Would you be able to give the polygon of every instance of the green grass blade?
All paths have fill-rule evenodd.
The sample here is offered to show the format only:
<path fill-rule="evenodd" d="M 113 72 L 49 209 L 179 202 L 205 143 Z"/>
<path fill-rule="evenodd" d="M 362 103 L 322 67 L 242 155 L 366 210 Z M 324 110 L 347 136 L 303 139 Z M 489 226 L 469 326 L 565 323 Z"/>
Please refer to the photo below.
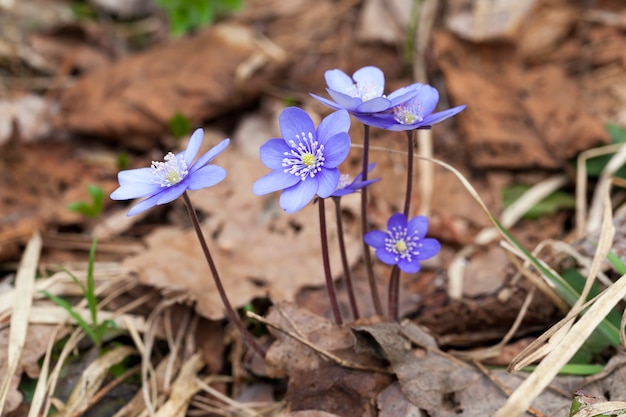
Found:
<path fill-rule="evenodd" d="M 88 266 L 87 277 L 87 287 L 84 293 L 91 315 L 92 323 L 93 327 L 98 326 L 97 315 L 97 305 L 98 301 L 95 293 L 94 270 L 95 259 L 95 255 L 97 243 L 97 238 L 94 238 L 90 249 Z"/>
<path fill-rule="evenodd" d="M 83 330 L 93 342 L 96 346 L 101 346 L 101 341 L 96 333 L 92 327 L 83 319 L 81 315 L 76 312 L 71 304 L 67 301 L 45 290 L 40 291 L 47 297 L 59 306 L 66 310 L 70 315 Z"/>

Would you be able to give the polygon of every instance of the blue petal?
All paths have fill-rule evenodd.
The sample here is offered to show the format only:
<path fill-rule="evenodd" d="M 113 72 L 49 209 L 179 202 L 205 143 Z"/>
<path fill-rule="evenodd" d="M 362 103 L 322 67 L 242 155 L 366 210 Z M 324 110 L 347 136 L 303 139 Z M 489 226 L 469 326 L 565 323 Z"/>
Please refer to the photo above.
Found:
<path fill-rule="evenodd" d="M 419 89 L 418 94 L 411 100 L 413 100 L 421 105 L 422 115 L 424 117 L 431 114 L 437 105 L 439 98 L 439 94 L 437 90 L 429 85 L 423 85 L 423 87 Z"/>
<path fill-rule="evenodd" d="M 376 113 L 388 110 L 391 106 L 391 101 L 384 97 L 377 97 L 364 102 L 356 107 L 355 111 L 361 113 Z"/>
<path fill-rule="evenodd" d="M 279 122 L 284 141 L 288 143 L 292 140 L 296 140 L 296 136 L 301 136 L 303 132 L 306 134 L 311 133 L 315 134 L 315 126 L 309 115 L 302 109 L 295 107 L 288 107 L 282 111 L 279 117 Z"/>
<path fill-rule="evenodd" d="M 336 169 L 322 169 L 316 176 L 318 183 L 317 195 L 322 198 L 328 198 L 336 189 L 340 179 L 340 174 L 339 170 L 335 168 Z"/>
<path fill-rule="evenodd" d="M 400 269 L 401 270 L 406 273 L 412 274 L 413 273 L 417 273 L 421 269 L 421 265 L 418 259 L 414 258 L 410 261 L 406 259 L 400 258 L 397 264 Z"/>
<path fill-rule="evenodd" d="M 111 193 L 110 198 L 114 200 L 124 200 L 150 196 L 156 194 L 161 191 L 162 187 L 158 184 L 134 183 L 127 183 L 117 189 Z"/>
<path fill-rule="evenodd" d="M 181 182 L 171 186 L 164 189 L 161 193 L 157 194 L 158 197 L 157 202 L 158 205 L 166 204 L 174 200 L 182 195 L 186 191 L 187 187 L 185 182 Z"/>
<path fill-rule="evenodd" d="M 310 93 L 311 96 L 322 103 L 334 109 L 338 110 L 343 108 L 336 103 L 327 99 L 314 94 Z"/>
<path fill-rule="evenodd" d="M 377 86 L 384 90 L 385 83 L 385 79 L 383 71 L 376 67 L 372 66 L 367 66 L 358 70 L 354 73 L 352 78 L 358 83 L 363 84 L 370 84 L 372 83 Z"/>
<path fill-rule="evenodd" d="M 379 230 L 372 230 L 374 231 L 367 232 L 364 236 L 364 240 L 366 244 L 375 248 L 384 248 L 385 244 L 385 240 L 389 234 Z"/>
<path fill-rule="evenodd" d="M 328 86 L 331 89 L 339 92 L 348 93 L 354 85 L 353 81 L 347 74 L 337 68 L 332 70 L 327 70 L 325 73 L 325 79 Z"/>
<path fill-rule="evenodd" d="M 419 249 L 419 259 L 423 260 L 431 258 L 439 252 L 441 248 L 439 241 L 433 238 L 426 238 L 421 240 L 421 245 L 422 245 Z"/>
<path fill-rule="evenodd" d="M 402 213 L 394 213 L 389 219 L 387 225 L 387 229 L 391 231 L 394 228 L 406 229 L 407 227 L 407 221 L 406 216 Z"/>
<path fill-rule="evenodd" d="M 462 105 L 440 112 L 431 114 L 425 118 L 422 122 L 423 125 L 430 125 L 438 123 L 459 113 L 466 108 L 466 105 Z"/>
<path fill-rule="evenodd" d="M 387 95 L 387 98 L 392 101 L 395 105 L 407 101 L 411 98 L 417 95 L 419 91 L 424 85 L 420 83 L 415 83 L 408 86 L 402 87 Z"/>
<path fill-rule="evenodd" d="M 186 149 L 184 152 L 184 159 L 188 167 L 192 164 L 198 152 L 202 142 L 204 133 L 203 128 L 199 128 L 195 130 L 190 139 Z"/>
<path fill-rule="evenodd" d="M 195 172 L 204 166 L 225 150 L 225 149 L 230 143 L 230 139 L 226 138 L 219 143 L 204 154 L 198 158 L 189 171 L 189 175 Z"/>
<path fill-rule="evenodd" d="M 353 115 L 360 121 L 364 124 L 369 126 L 383 129 L 387 129 L 391 126 L 397 123 L 394 118 L 394 114 L 384 113 L 378 113 L 375 115 L 371 115 L 355 113 Z"/>
<path fill-rule="evenodd" d="M 148 184 L 153 183 L 155 178 L 152 172 L 151 168 L 139 168 L 137 169 L 125 170 L 118 172 L 118 180 L 121 186 L 133 183 L 144 183 Z"/>
<path fill-rule="evenodd" d="M 348 156 L 350 149 L 350 136 L 346 133 L 339 133 L 331 138 L 325 146 L 323 154 L 325 159 L 324 164 L 324 168 L 335 168 L 343 162 Z"/>
<path fill-rule="evenodd" d="M 226 176 L 226 170 L 220 166 L 214 165 L 206 165 L 192 174 L 188 175 L 188 179 L 186 181 L 187 188 L 191 190 L 196 190 L 213 186 L 222 181 Z"/>
<path fill-rule="evenodd" d="M 333 136 L 341 132 L 348 132 L 350 128 L 350 120 L 349 113 L 344 110 L 339 110 L 329 115 L 322 120 L 317 129 L 317 138 L 320 144 L 326 145 L 326 142 Z"/>
<path fill-rule="evenodd" d="M 396 257 L 398 257 L 394 254 L 388 251 L 383 247 L 377 249 L 375 253 L 378 259 L 382 261 L 384 263 L 390 265 L 395 265 L 397 262 Z"/>
<path fill-rule="evenodd" d="M 157 205 L 157 201 L 159 197 L 159 194 L 156 194 L 140 202 L 131 208 L 127 214 L 128 217 L 138 214 L 151 208 Z"/>
<path fill-rule="evenodd" d="M 297 184 L 284 190 L 281 194 L 280 199 L 280 207 L 288 213 L 295 213 L 307 205 L 314 196 L 318 188 L 317 180 L 313 179 L 308 179 L 304 181 L 301 181 Z"/>
<path fill-rule="evenodd" d="M 418 237 L 421 239 L 426 235 L 428 228 L 429 221 L 428 217 L 424 216 L 416 216 L 409 221 L 407 226 L 407 230 L 408 230 L 407 234 L 411 235 L 416 232 Z"/>
<path fill-rule="evenodd" d="M 301 181 L 300 177 L 292 174 L 287 174 L 281 171 L 272 171 L 256 181 L 253 186 L 253 192 L 257 195 L 264 195 L 270 193 L 293 186 Z"/>
<path fill-rule="evenodd" d="M 326 89 L 329 94 L 341 108 L 351 111 L 355 110 L 363 101 L 359 98 L 354 97 L 334 90 Z"/>
<path fill-rule="evenodd" d="M 264 165 L 271 169 L 276 170 L 283 170 L 284 168 L 282 164 L 285 157 L 284 153 L 290 151 L 290 147 L 287 145 L 283 139 L 272 139 L 263 144 L 260 148 L 260 158 Z"/>

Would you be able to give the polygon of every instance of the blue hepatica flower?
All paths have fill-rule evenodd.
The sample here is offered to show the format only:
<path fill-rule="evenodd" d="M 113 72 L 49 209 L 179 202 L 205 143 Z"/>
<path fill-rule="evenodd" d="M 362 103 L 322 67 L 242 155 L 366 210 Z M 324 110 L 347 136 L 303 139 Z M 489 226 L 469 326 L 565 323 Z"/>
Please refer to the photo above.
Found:
<path fill-rule="evenodd" d="M 396 213 L 389 218 L 386 232 L 377 230 L 366 233 L 364 237 L 365 242 L 376 249 L 376 256 L 384 263 L 390 265 L 396 265 L 403 271 L 407 273 L 417 273 L 420 269 L 420 261 L 433 257 L 440 251 L 440 244 L 435 238 L 425 238 L 428 227 L 428 218 L 424 216 L 416 216 L 407 223 L 407 217 L 402 213 Z"/>
<path fill-rule="evenodd" d="M 335 112 L 323 119 L 316 130 L 313 122 L 306 112 L 296 107 L 290 107 L 283 110 L 279 117 L 280 128 L 283 138 L 271 139 L 259 148 L 261 160 L 272 171 L 255 182 L 253 190 L 256 195 L 262 195 L 281 190 L 280 205 L 286 212 L 293 213 L 301 209 L 309 203 L 315 195 L 324 198 L 329 197 L 336 189 L 340 179 L 340 173 L 337 167 L 348 155 L 350 147 L 350 138 L 348 132 L 350 125 L 349 114 L 343 110 Z"/>
<path fill-rule="evenodd" d="M 340 197 L 356 192 L 365 187 L 373 183 L 381 180 L 381 178 L 369 179 L 365 181 L 362 180 L 363 174 L 362 172 L 356 176 L 352 182 L 350 182 L 350 176 L 347 174 L 343 174 L 340 176 L 340 180 L 335 191 L 330 195 L 333 197 Z M 367 173 L 369 173 L 375 166 L 375 162 L 368 165 Z"/>
<path fill-rule="evenodd" d="M 439 95 L 437 90 L 429 85 L 417 83 L 397 91 L 413 90 L 416 94 L 408 100 L 394 106 L 387 111 L 369 115 L 364 115 L 356 116 L 359 120 L 368 125 L 394 131 L 402 131 L 418 129 L 430 129 L 432 125 L 438 123 L 459 113 L 467 106 L 463 105 L 459 106 L 441 112 L 433 113 L 434 110 L 439 100 Z"/>
<path fill-rule="evenodd" d="M 168 203 L 179 197 L 187 190 L 195 190 L 210 187 L 219 183 L 225 178 L 226 172 L 224 168 L 208 164 L 229 145 L 231 139 L 225 139 L 194 161 L 203 139 L 203 129 L 197 129 L 192 135 L 186 149 L 178 154 L 168 153 L 162 162 L 152 162 L 151 168 L 141 168 L 121 171 L 118 175 L 120 187 L 111 194 L 111 198 L 115 200 L 123 200 L 147 197 L 128 211 L 128 216 L 135 215 L 155 206 Z"/>
<path fill-rule="evenodd" d="M 325 79 L 328 85 L 327 92 L 334 101 L 312 94 L 315 99 L 328 106 L 335 109 L 345 109 L 357 117 L 361 114 L 371 114 L 385 111 L 408 100 L 417 93 L 414 88 L 406 87 L 396 91 L 386 96 L 384 92 L 385 81 L 383 72 L 378 67 L 368 66 L 358 70 L 353 74 L 352 78 L 342 71 L 338 69 L 329 70 L 325 72 Z"/>

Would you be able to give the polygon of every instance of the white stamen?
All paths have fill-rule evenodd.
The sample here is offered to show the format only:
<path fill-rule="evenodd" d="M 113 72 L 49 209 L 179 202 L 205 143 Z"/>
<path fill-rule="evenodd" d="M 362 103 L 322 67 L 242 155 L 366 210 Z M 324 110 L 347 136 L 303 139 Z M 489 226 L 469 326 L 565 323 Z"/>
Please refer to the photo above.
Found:
<path fill-rule="evenodd" d="M 325 160 L 324 153 L 324 146 L 319 144 L 311 132 L 307 134 L 302 131 L 301 135 L 296 135 L 297 141 L 291 140 L 289 142 L 291 150 L 284 153 L 285 158 L 283 159 L 282 164 L 285 173 L 287 173 L 299 176 L 302 181 L 309 177 L 313 178 L 322 169 Z"/>
<path fill-rule="evenodd" d="M 417 241 L 420 241 L 417 231 L 409 235 L 407 228 L 394 227 L 388 231 L 388 236 L 385 240 L 385 250 L 394 254 L 396 262 L 400 259 L 405 259 L 409 262 L 412 262 L 413 256 L 419 256 L 420 252 L 419 249 L 423 245 Z"/>
<path fill-rule="evenodd" d="M 188 168 L 183 155 L 179 155 L 178 157 L 171 152 L 164 156 L 164 162 L 153 161 L 151 165 L 151 172 L 154 177 L 153 181 L 163 187 L 169 187 L 178 183 L 183 180 L 188 173 Z"/>
<path fill-rule="evenodd" d="M 358 82 L 348 89 L 348 94 L 356 98 L 360 98 L 363 102 L 368 101 L 374 98 L 383 97 L 383 87 L 376 84 L 373 81 L 370 80 L 362 82 Z"/>
<path fill-rule="evenodd" d="M 346 188 L 351 182 L 351 178 L 349 174 L 341 174 L 340 177 L 340 179 L 338 184 L 336 190 L 340 190 Z"/>
<path fill-rule="evenodd" d="M 421 122 L 423 119 L 423 109 L 420 103 L 419 104 L 416 100 L 412 100 L 407 103 L 397 106 L 393 108 L 394 114 L 394 119 L 399 123 L 405 125 L 409 125 Z"/>

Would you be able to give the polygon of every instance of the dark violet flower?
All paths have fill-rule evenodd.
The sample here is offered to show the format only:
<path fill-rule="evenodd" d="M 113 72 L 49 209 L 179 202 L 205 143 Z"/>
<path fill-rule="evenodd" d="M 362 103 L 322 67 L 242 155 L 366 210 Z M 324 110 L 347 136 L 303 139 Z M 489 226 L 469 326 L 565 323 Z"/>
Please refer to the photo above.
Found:
<path fill-rule="evenodd" d="M 323 119 L 316 130 L 313 122 L 306 112 L 296 107 L 290 107 L 283 110 L 279 118 L 280 127 L 283 138 L 271 139 L 260 147 L 260 159 L 272 171 L 255 182 L 253 190 L 256 195 L 262 195 L 281 190 L 280 205 L 286 212 L 291 213 L 298 211 L 308 204 L 315 195 L 325 199 L 335 191 L 341 175 L 336 167 L 346 159 L 350 148 L 350 138 L 348 132 L 350 125 L 349 114 L 343 110 L 335 112 Z"/>
<path fill-rule="evenodd" d="M 389 218 L 386 232 L 377 230 L 366 233 L 364 237 L 365 242 L 376 249 L 376 256 L 383 262 L 390 265 L 396 265 L 403 271 L 407 273 L 417 273 L 420 269 L 420 261 L 430 258 L 436 255 L 440 249 L 440 244 L 435 238 L 425 238 L 428 227 L 428 218 L 424 216 L 416 216 L 407 223 L 406 216 L 402 213 L 396 213 Z"/>
<path fill-rule="evenodd" d="M 179 197 L 187 190 L 195 190 L 210 187 L 219 183 L 225 178 L 226 172 L 221 166 L 207 165 L 229 145 L 231 139 L 225 139 L 194 161 L 203 139 L 203 129 L 197 129 L 190 138 L 187 148 L 178 154 L 168 153 L 164 158 L 164 162 L 152 162 L 151 168 L 141 168 L 121 171 L 118 175 L 120 187 L 111 194 L 111 198 L 115 200 L 123 200 L 148 197 L 136 205 L 128 212 L 128 216 L 135 215 L 155 206 L 168 203 Z"/>
<path fill-rule="evenodd" d="M 343 174 L 340 176 L 340 180 L 335 191 L 330 195 L 333 197 L 341 197 L 355 192 L 373 183 L 381 180 L 381 178 L 369 179 L 365 181 L 362 181 L 363 173 L 361 172 L 356 176 L 352 182 L 350 182 L 350 176 L 347 174 Z M 368 173 L 375 167 L 375 163 L 369 164 L 367 169 Z"/>
<path fill-rule="evenodd" d="M 378 67 L 368 66 L 356 71 L 351 78 L 345 73 L 338 69 L 329 70 L 325 72 L 325 79 L 328 85 L 327 92 L 334 101 L 312 94 L 315 99 L 328 106 L 337 110 L 344 109 L 356 115 L 382 112 L 408 100 L 417 93 L 413 88 L 405 87 L 386 96 L 384 92 L 385 81 L 383 72 Z"/>
<path fill-rule="evenodd" d="M 354 115 L 362 122 L 371 126 L 394 131 L 402 131 L 418 129 L 429 129 L 432 125 L 440 122 L 461 112 L 466 106 L 462 105 L 441 112 L 433 113 L 439 99 L 438 91 L 430 85 L 417 83 L 399 90 L 412 90 L 416 92 L 414 96 L 408 100 L 394 106 L 388 111 L 378 113 L 369 115 Z"/>

